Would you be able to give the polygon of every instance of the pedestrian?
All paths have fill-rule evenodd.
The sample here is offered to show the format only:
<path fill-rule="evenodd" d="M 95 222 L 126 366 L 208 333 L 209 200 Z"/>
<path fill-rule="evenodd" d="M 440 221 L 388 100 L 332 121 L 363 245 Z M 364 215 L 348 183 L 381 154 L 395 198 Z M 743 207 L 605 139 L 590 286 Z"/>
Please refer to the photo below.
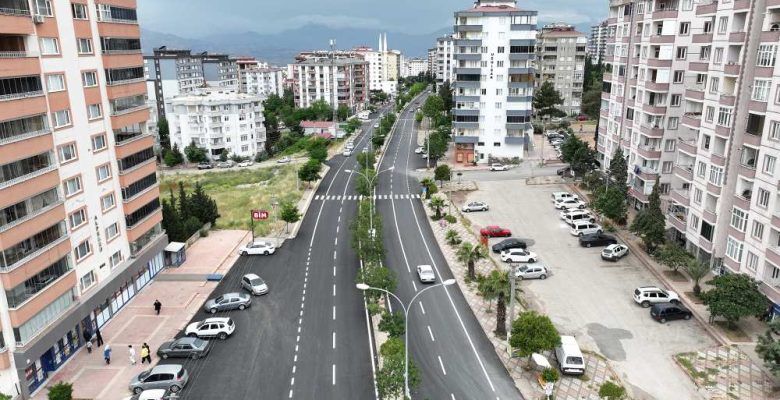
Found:
<path fill-rule="evenodd" d="M 103 352 L 104 357 L 106 364 L 110 364 L 111 359 L 111 355 L 112 349 L 111 351 L 110 345 L 106 345 Z"/>
<path fill-rule="evenodd" d="M 91 354 L 92 350 L 92 344 L 90 340 L 87 340 L 85 345 L 88 353 Z"/>
<path fill-rule="evenodd" d="M 159 315 L 161 310 L 162 305 L 160 301 L 159 300 L 155 300 L 154 304 L 154 308 L 155 310 L 157 315 Z"/>
<path fill-rule="evenodd" d="M 92 335 L 87 329 L 86 327 L 85 327 L 82 333 L 84 341 L 87 342 L 91 341 Z"/>
<path fill-rule="evenodd" d="M 98 347 L 100 347 L 102 346 L 104 342 L 101 334 L 99 328 L 97 328 L 95 332 L 96 343 Z"/>
<path fill-rule="evenodd" d="M 142 344 L 141 352 L 142 364 L 146 361 L 148 361 L 151 365 L 150 349 L 147 343 Z"/>
<path fill-rule="evenodd" d="M 128 354 L 131 365 L 135 365 L 136 363 L 136 352 L 132 345 L 128 345 Z"/>

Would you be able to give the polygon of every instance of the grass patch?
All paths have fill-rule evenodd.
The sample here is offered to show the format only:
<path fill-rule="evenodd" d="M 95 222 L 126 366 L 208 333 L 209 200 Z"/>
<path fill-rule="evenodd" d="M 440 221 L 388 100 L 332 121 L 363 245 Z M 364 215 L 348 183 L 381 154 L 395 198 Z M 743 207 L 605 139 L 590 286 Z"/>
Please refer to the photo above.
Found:
<path fill-rule="evenodd" d="M 255 222 L 255 234 L 259 236 L 266 236 L 283 228 L 284 224 L 272 211 L 272 203 L 274 199 L 280 203 L 287 201 L 297 203 L 302 196 L 302 192 L 296 189 L 297 166 L 281 165 L 267 168 L 247 170 L 215 171 L 197 175 L 164 175 L 161 180 L 161 193 L 164 199 L 169 197 L 171 187 L 178 196 L 178 181 L 183 182 L 186 190 L 190 192 L 196 181 L 200 182 L 207 194 L 213 198 L 217 203 L 221 217 L 216 222 L 215 229 L 250 229 L 250 209 L 264 209 L 272 213 L 268 220 Z"/>
<path fill-rule="evenodd" d="M 715 325 L 731 340 L 737 342 L 749 342 L 753 340 L 738 326 L 729 324 L 727 321 L 715 321 Z"/>
<path fill-rule="evenodd" d="M 666 270 L 668 271 L 663 271 L 663 274 L 669 279 L 674 282 L 687 282 L 688 280 L 686 276 L 684 275 L 679 271 Z"/>
<path fill-rule="evenodd" d="M 695 379 L 700 378 L 707 378 L 707 373 L 703 371 L 698 371 L 691 361 L 687 358 L 687 354 L 680 354 L 675 356 L 677 362 L 687 370 L 690 376 L 691 376 Z"/>

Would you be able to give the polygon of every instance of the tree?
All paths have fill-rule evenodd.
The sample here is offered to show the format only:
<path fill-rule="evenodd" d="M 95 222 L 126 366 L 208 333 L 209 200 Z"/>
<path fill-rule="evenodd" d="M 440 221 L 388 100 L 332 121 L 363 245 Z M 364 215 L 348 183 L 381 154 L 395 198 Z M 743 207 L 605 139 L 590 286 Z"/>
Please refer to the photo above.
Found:
<path fill-rule="evenodd" d="M 687 261 L 687 262 L 684 268 L 690 277 L 694 282 L 693 292 L 697 296 L 699 296 L 701 292 L 701 288 L 699 284 L 700 280 L 706 276 L 710 272 L 710 266 L 692 257 Z"/>
<path fill-rule="evenodd" d="M 377 388 L 379 393 L 379 397 L 383 399 L 396 399 L 404 396 L 405 388 L 404 370 L 405 364 L 405 347 L 401 339 L 397 338 L 389 338 L 380 348 L 380 353 L 383 357 L 382 366 L 377 372 L 376 377 Z M 419 371 L 411 358 L 408 367 L 408 375 L 410 390 L 412 390 L 418 386 L 420 382 Z"/>
<path fill-rule="evenodd" d="M 173 193 L 171 193 L 171 200 L 162 200 L 162 212 L 163 218 L 162 225 L 168 236 L 170 241 L 179 242 L 187 241 L 186 240 L 188 236 L 184 231 L 183 220 L 180 218 L 175 206 L 175 197 L 173 197 Z"/>
<path fill-rule="evenodd" d="M 194 163 L 198 163 L 208 161 L 207 152 L 206 150 L 196 145 L 195 141 L 193 140 L 190 145 L 186 146 L 184 150 L 184 153 L 188 161 Z"/>
<path fill-rule="evenodd" d="M 542 118 L 546 116 L 556 117 L 565 115 L 566 114 L 556 107 L 563 104 L 563 99 L 560 94 L 555 88 L 552 82 L 546 80 L 536 92 L 533 99 L 533 107 L 536 112 L 537 117 Z"/>
<path fill-rule="evenodd" d="M 590 148 L 589 144 L 583 142 L 583 146 L 576 150 L 570 162 L 570 166 L 576 175 L 582 176 L 587 172 L 593 170 L 596 164 L 596 155 L 594 150 Z M 575 137 L 573 134 L 571 137 Z"/>
<path fill-rule="evenodd" d="M 308 143 L 307 148 L 308 153 L 311 160 L 315 160 L 322 164 L 326 160 L 328 155 L 327 148 L 328 144 L 326 140 L 321 138 L 316 139 L 312 140 Z"/>
<path fill-rule="evenodd" d="M 450 181 L 451 175 L 451 170 L 449 166 L 445 164 L 443 164 L 436 167 L 434 171 L 434 179 L 439 181 L 441 186 L 444 181 Z"/>
<path fill-rule="evenodd" d="M 189 201 L 191 206 L 191 213 L 203 224 L 209 223 L 213 225 L 220 216 L 216 201 L 206 194 L 199 180 L 195 185 L 193 192 L 190 197 Z"/>
<path fill-rule="evenodd" d="M 297 222 L 301 219 L 301 214 L 296 205 L 290 202 L 283 202 L 281 205 L 280 219 L 286 223 L 286 232 L 289 232 L 289 224 Z"/>
<path fill-rule="evenodd" d="M 628 170 L 626 159 L 621 146 L 615 146 L 617 147 L 612 156 L 610 163 L 608 172 L 610 180 L 620 187 L 625 192 L 627 192 Z"/>
<path fill-rule="evenodd" d="M 158 134 L 160 143 L 160 146 L 164 149 L 171 149 L 170 143 L 169 126 L 168 122 L 165 118 L 161 118 L 157 123 Z"/>
<path fill-rule="evenodd" d="M 766 311 L 768 304 L 767 298 L 759 291 L 758 282 L 745 274 L 737 273 L 718 276 L 708 282 L 714 288 L 700 294 L 699 296 L 708 307 L 712 317 L 720 316 L 726 319 L 730 325 L 734 325 L 741 317 L 760 315 Z"/>
<path fill-rule="evenodd" d="M 653 254 L 659 263 L 665 265 L 673 271 L 677 272 L 681 268 L 686 266 L 688 262 L 692 257 L 683 247 L 676 243 L 669 243 L 659 247 Z"/>
<path fill-rule="evenodd" d="M 435 181 L 430 178 L 425 178 L 420 181 L 420 183 L 422 187 L 426 188 L 426 199 L 430 199 L 432 195 L 436 193 L 438 190 Z"/>
<path fill-rule="evenodd" d="M 487 257 L 486 253 L 483 246 L 473 244 L 465 241 L 457 250 L 456 254 L 457 260 L 467 265 L 467 275 L 471 280 L 476 279 L 475 268 L 476 262 Z"/>
<path fill-rule="evenodd" d="M 626 220 L 627 215 L 626 192 L 613 185 L 609 187 L 601 186 L 592 192 L 594 193 L 593 208 L 606 217 L 621 224 Z"/>
<path fill-rule="evenodd" d="M 363 196 L 370 196 L 373 190 L 376 183 L 376 171 L 373 169 L 366 169 L 358 176 L 356 184 L 356 193 Z"/>
<path fill-rule="evenodd" d="M 441 208 L 443 208 L 446 204 L 445 200 L 441 196 L 437 196 L 432 198 L 430 202 L 430 206 L 435 210 L 435 219 L 437 220 L 441 218 Z"/>
<path fill-rule="evenodd" d="M 356 160 L 358 165 L 361 170 L 374 169 L 374 164 L 376 163 L 375 154 L 372 152 L 362 152 L 357 155 Z"/>
<path fill-rule="evenodd" d="M 601 107 L 601 101 L 602 91 L 600 86 L 594 84 L 594 85 L 586 87 L 588 88 L 583 94 L 581 108 L 581 112 L 586 115 L 591 119 L 598 120 Z"/>
<path fill-rule="evenodd" d="M 298 176 L 301 181 L 308 183 L 316 181 L 320 178 L 321 164 L 319 161 L 311 159 L 308 162 L 301 166 L 298 172 Z"/>
<path fill-rule="evenodd" d="M 461 244 L 462 241 L 458 232 L 452 229 L 451 229 L 446 232 L 445 237 L 448 244 L 452 246 L 456 246 L 460 244 Z"/>
<path fill-rule="evenodd" d="M 548 316 L 540 314 L 535 311 L 527 311 L 520 314 L 516 320 L 512 322 L 512 333 L 510 339 L 510 344 L 515 352 L 522 357 L 527 357 L 534 353 L 540 353 L 544 351 L 553 349 L 561 343 L 560 335 Z"/>
<path fill-rule="evenodd" d="M 220 162 L 224 162 L 228 161 L 229 157 L 229 150 L 227 149 L 223 149 L 219 156 L 219 160 Z"/>
<path fill-rule="evenodd" d="M 391 292 L 395 289 L 396 283 L 396 279 L 393 271 L 386 267 L 373 266 L 363 268 L 358 274 L 356 281 L 359 283 L 364 283 L 372 287 L 381 288 Z M 366 297 L 376 299 L 380 297 L 381 293 L 377 291 L 365 291 Z"/>
<path fill-rule="evenodd" d="M 348 106 L 344 104 L 340 104 L 337 108 L 336 112 L 338 120 L 341 121 L 346 121 L 349 117 L 351 114 L 351 110 Z"/>
<path fill-rule="evenodd" d="M 441 84 L 438 91 L 438 95 L 442 100 L 443 110 L 448 113 L 453 107 L 453 98 L 451 85 L 448 80 Z"/>
<path fill-rule="evenodd" d="M 444 101 L 440 96 L 436 95 L 430 95 L 426 100 L 421 109 L 421 110 L 426 117 L 433 119 L 444 110 Z"/>
<path fill-rule="evenodd" d="M 0 393 L 0 400 L 13 400 L 13 398 L 9 395 L 5 395 L 7 394 Z"/>
<path fill-rule="evenodd" d="M 182 163 L 184 159 L 184 157 L 179 148 L 178 144 L 174 144 L 173 148 L 170 150 L 165 150 L 163 158 L 166 165 L 172 167 L 178 165 Z"/>
<path fill-rule="evenodd" d="M 619 400 L 624 399 L 626 395 L 626 391 L 624 387 L 609 380 L 601 384 L 599 388 L 599 397 L 606 400 Z"/>
<path fill-rule="evenodd" d="M 327 101 L 323 100 L 317 100 L 311 104 L 308 110 L 304 110 L 303 112 L 308 114 L 309 119 L 324 121 L 331 121 L 333 117 L 333 109 Z"/>
<path fill-rule="evenodd" d="M 650 253 L 653 253 L 658 246 L 664 243 L 665 239 L 665 218 L 660 205 L 659 183 L 656 181 L 649 199 L 649 203 L 647 207 L 639 211 L 630 228 L 634 232 L 641 236 L 646 247 Z"/>
<path fill-rule="evenodd" d="M 764 335 L 759 336 L 756 351 L 760 357 L 764 360 L 764 365 L 775 375 L 780 375 L 780 341 L 773 335 L 780 331 L 780 319 L 777 318 L 770 322 L 767 330 Z"/>
<path fill-rule="evenodd" d="M 493 270 L 489 275 L 481 277 L 478 283 L 478 291 L 487 299 L 496 298 L 496 327 L 494 333 L 499 337 L 506 337 L 506 300 L 511 296 L 511 285 L 509 271 L 501 271 Z"/>
<path fill-rule="evenodd" d="M 397 338 L 403 336 L 405 331 L 405 324 L 404 315 L 399 312 L 390 313 L 386 311 L 382 315 L 381 319 L 378 325 L 378 329 L 383 332 L 387 332 L 390 337 Z"/>
<path fill-rule="evenodd" d="M 182 181 L 178 181 L 178 190 L 179 194 L 177 207 L 178 209 L 180 219 L 186 220 L 192 215 L 191 212 L 190 196 L 187 194 Z"/>
<path fill-rule="evenodd" d="M 50 400 L 72 400 L 73 391 L 72 384 L 63 382 L 59 382 L 49 387 L 47 397 Z"/>

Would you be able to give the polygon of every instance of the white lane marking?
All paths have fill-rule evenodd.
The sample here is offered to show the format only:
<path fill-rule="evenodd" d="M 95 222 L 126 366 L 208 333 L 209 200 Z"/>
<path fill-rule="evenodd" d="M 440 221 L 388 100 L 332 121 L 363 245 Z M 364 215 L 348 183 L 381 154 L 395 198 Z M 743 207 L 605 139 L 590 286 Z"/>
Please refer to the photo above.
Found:
<path fill-rule="evenodd" d="M 296 366 L 293 366 L 293 374 L 295 374 L 296 370 Z"/>
<path fill-rule="evenodd" d="M 443 362 L 441 356 L 438 356 L 438 358 L 442 371 L 445 376 L 447 375 Z"/>
<path fill-rule="evenodd" d="M 334 247 L 337 246 L 338 242 L 338 237 L 336 237 L 334 243 Z M 337 230 L 338 232 L 338 229 Z"/>
<path fill-rule="evenodd" d="M 431 328 L 429 324 L 427 327 L 427 328 L 432 341 L 433 342 L 435 342 L 435 339 Z"/>
<path fill-rule="evenodd" d="M 336 333 L 337 332 L 333 331 L 332 336 L 332 348 L 335 349 L 336 347 Z"/>
<path fill-rule="evenodd" d="M 337 257 L 337 253 L 334 249 L 333 258 L 335 261 Z"/>
<path fill-rule="evenodd" d="M 334 363 L 332 366 L 332 385 L 336 386 L 336 366 Z"/>
<path fill-rule="evenodd" d="M 451 393 L 451 400 L 456 400 L 454 395 L 455 394 Z"/>
<path fill-rule="evenodd" d="M 333 275 L 335 278 L 336 274 L 336 267 L 334 264 L 333 269 Z"/>
<path fill-rule="evenodd" d="M 291 380 L 290 385 L 293 386 L 294 386 L 295 377 L 292 377 Z"/>
<path fill-rule="evenodd" d="M 336 230 L 337 235 L 339 232 L 340 225 L 337 225 Z"/>
<path fill-rule="evenodd" d="M 425 315 L 425 309 L 424 309 L 422 301 L 420 301 L 419 304 L 423 315 Z"/>
<path fill-rule="evenodd" d="M 333 287 L 333 295 L 335 298 L 336 294 L 336 285 L 334 282 Z"/>
<path fill-rule="evenodd" d="M 291 398 L 289 399 L 293 398 L 293 392 L 292 388 L 289 392 L 289 394 L 288 398 Z"/>
<path fill-rule="evenodd" d="M 412 284 L 415 291 L 416 293 L 418 290 L 416 286 L 416 284 L 414 280 L 412 280 Z"/>
<path fill-rule="evenodd" d="M 332 318 L 335 322 L 336 318 L 336 306 L 333 306 L 332 314 Z"/>

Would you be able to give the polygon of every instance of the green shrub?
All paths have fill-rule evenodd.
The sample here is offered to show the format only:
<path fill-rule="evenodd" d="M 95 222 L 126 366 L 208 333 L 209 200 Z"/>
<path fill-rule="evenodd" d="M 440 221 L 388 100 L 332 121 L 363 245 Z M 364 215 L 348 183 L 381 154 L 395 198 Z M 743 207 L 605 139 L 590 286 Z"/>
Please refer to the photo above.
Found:
<path fill-rule="evenodd" d="M 48 389 L 48 393 L 47 398 L 50 400 L 72 400 L 72 396 L 73 392 L 72 384 L 63 382 L 59 382 Z"/>
<path fill-rule="evenodd" d="M 558 370 L 554 368 L 545 368 L 542 372 L 541 377 L 542 375 L 542 379 L 546 382 L 557 382 L 560 378 Z"/>
<path fill-rule="evenodd" d="M 444 218 L 448 223 L 453 224 L 457 222 L 457 218 L 455 216 L 448 214 L 449 215 L 445 215 Z"/>
<path fill-rule="evenodd" d="M 602 399 L 611 400 L 617 400 L 624 399 L 626 395 L 626 391 L 624 387 L 611 381 L 606 381 L 600 386 L 599 391 L 599 395 Z"/>

